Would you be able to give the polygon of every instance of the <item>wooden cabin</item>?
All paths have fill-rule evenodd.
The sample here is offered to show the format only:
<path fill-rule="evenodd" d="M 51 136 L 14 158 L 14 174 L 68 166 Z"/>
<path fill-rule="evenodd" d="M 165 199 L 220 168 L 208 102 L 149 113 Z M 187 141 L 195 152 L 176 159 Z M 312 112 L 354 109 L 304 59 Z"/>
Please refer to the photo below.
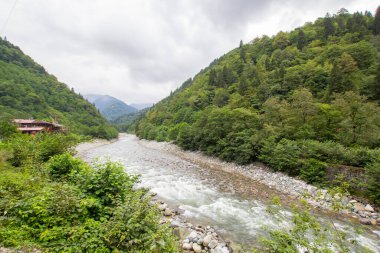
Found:
<path fill-rule="evenodd" d="M 35 135 L 37 133 L 45 131 L 46 132 L 64 132 L 65 130 L 63 126 L 59 124 L 45 121 L 42 121 L 30 119 L 14 119 L 13 121 L 17 126 L 18 130 L 22 132 L 23 133 Z"/>

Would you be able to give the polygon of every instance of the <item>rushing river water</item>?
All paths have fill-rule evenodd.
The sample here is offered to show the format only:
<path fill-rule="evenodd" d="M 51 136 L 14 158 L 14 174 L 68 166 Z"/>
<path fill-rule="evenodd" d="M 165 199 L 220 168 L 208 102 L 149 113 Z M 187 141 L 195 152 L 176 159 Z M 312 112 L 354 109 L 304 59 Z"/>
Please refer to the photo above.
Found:
<path fill-rule="evenodd" d="M 261 186 L 256 188 L 254 181 L 242 178 L 223 171 L 211 170 L 185 160 L 175 154 L 144 145 L 134 135 L 122 135 L 119 140 L 113 143 L 89 149 L 80 153 L 81 157 L 89 161 L 95 158 L 103 159 L 108 158 L 113 161 L 118 161 L 124 164 L 126 172 L 141 175 L 141 185 L 149 188 L 163 200 L 173 206 L 177 206 L 184 211 L 184 216 L 200 224 L 206 225 L 211 224 L 220 228 L 222 234 L 235 242 L 247 245 L 253 244 L 258 235 L 264 235 L 267 228 L 276 228 L 288 226 L 291 212 L 286 209 L 281 210 L 275 217 L 266 212 L 267 200 L 265 196 L 269 195 L 270 189 L 266 189 Z M 356 237 L 358 243 L 376 252 L 380 252 L 380 231 L 366 229 L 362 234 Z M 357 224 L 353 225 L 334 218 L 334 222 L 336 226 L 346 231 L 352 236 L 355 227 L 364 227 Z M 253 189 L 245 194 L 239 190 L 243 188 Z M 326 220 L 327 216 L 321 215 L 320 220 Z M 356 249 L 357 253 L 362 249 Z"/>

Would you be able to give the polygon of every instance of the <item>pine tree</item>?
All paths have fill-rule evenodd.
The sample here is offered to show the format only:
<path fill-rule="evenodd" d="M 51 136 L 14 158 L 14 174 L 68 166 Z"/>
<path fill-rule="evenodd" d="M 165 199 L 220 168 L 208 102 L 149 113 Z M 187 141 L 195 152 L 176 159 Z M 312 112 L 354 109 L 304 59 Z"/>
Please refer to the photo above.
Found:
<path fill-rule="evenodd" d="M 376 100 L 380 100 L 380 59 L 378 65 L 377 70 L 377 74 L 375 80 L 374 86 L 373 89 L 374 97 Z"/>
<path fill-rule="evenodd" d="M 333 22 L 333 18 L 331 17 L 329 13 L 327 13 L 323 23 L 324 29 L 324 35 L 326 39 L 330 36 L 335 34 L 335 27 Z"/>
<path fill-rule="evenodd" d="M 379 6 L 376 11 L 375 17 L 374 20 L 374 32 L 376 35 L 380 35 L 380 6 Z"/>
<path fill-rule="evenodd" d="M 210 72 L 209 76 L 209 80 L 208 84 L 211 86 L 216 86 L 217 84 L 217 74 L 215 70 L 213 69 L 211 69 Z"/>
<path fill-rule="evenodd" d="M 300 51 L 301 50 L 307 45 L 307 39 L 305 34 L 303 30 L 299 30 L 299 32 L 297 38 L 297 47 Z"/>

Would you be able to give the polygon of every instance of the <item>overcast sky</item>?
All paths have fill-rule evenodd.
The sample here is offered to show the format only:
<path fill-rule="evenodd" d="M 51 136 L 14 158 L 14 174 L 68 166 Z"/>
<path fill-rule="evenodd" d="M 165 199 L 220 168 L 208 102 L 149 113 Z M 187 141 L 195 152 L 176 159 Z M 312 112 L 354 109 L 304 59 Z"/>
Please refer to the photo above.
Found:
<path fill-rule="evenodd" d="M 369 10 L 374 13 L 379 2 L 375 0 L 287 0 L 278 1 L 274 0 L 99 0 L 0 0 L 0 23 L 1 35 L 18 46 L 60 80 L 82 94 L 107 94 L 118 98 L 128 103 L 137 103 L 156 102 L 165 97 L 185 80 L 195 75 L 200 69 L 205 67 L 214 59 L 238 46 L 240 40 L 247 42 L 262 34 L 272 35 L 281 30 L 288 31 L 329 12 L 336 13 L 342 6 L 351 12 Z M 12 15 L 7 18 L 15 3 Z"/>

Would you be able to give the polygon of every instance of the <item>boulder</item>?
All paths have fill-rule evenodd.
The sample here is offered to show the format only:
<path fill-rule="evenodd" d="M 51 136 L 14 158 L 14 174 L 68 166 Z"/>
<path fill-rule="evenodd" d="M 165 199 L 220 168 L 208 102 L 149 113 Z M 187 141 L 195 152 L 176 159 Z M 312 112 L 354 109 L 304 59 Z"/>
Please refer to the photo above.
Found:
<path fill-rule="evenodd" d="M 192 231 L 188 237 L 188 239 L 189 237 L 191 241 L 192 239 L 197 237 L 199 235 L 194 231 Z"/>
<path fill-rule="evenodd" d="M 362 224 L 367 225 L 371 225 L 371 223 L 372 225 L 371 220 L 365 218 L 361 218 L 360 220 L 359 218 L 359 222 Z"/>
<path fill-rule="evenodd" d="M 374 210 L 372 206 L 368 204 L 365 206 L 365 210 L 369 212 L 374 212 Z"/>
<path fill-rule="evenodd" d="M 354 212 L 365 211 L 365 206 L 363 204 L 356 202 L 358 203 L 354 203 Z"/>
<path fill-rule="evenodd" d="M 206 236 L 205 236 L 203 240 L 203 244 L 204 246 L 208 246 L 208 245 L 212 239 L 212 235 L 210 234 Z"/>
<path fill-rule="evenodd" d="M 212 249 L 211 248 L 210 253 L 228 253 L 230 252 L 228 248 L 219 246 L 214 249 Z"/>
<path fill-rule="evenodd" d="M 158 206 L 158 208 L 160 211 L 164 211 L 167 207 L 167 204 L 162 204 Z"/>
<path fill-rule="evenodd" d="M 183 245 L 183 249 L 186 250 L 191 250 L 191 248 L 192 248 L 190 243 L 184 243 Z"/>
<path fill-rule="evenodd" d="M 211 240 L 209 244 L 208 245 L 209 248 L 211 249 L 215 248 L 218 244 L 218 241 L 216 240 Z"/>
<path fill-rule="evenodd" d="M 164 215 L 167 216 L 171 216 L 172 214 L 172 210 L 168 208 L 166 208 L 164 212 Z"/>
<path fill-rule="evenodd" d="M 192 247 L 194 252 L 197 253 L 201 253 L 202 251 L 202 247 L 199 245 L 195 243 L 192 245 Z"/>

